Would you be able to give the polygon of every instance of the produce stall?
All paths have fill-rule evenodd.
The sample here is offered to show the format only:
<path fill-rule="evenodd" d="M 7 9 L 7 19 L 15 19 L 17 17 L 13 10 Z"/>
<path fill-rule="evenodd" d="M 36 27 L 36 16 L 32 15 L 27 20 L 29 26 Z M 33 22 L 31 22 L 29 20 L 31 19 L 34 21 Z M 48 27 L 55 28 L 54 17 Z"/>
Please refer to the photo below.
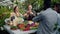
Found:
<path fill-rule="evenodd" d="M 6 25 L 4 25 L 5 30 L 11 34 L 28 34 L 36 32 L 38 27 L 39 23 L 31 21 L 25 21 L 22 23 L 20 23 L 16 26 L 11 25 L 11 23 L 6 23 Z M 6 21 L 10 19 L 6 19 L 5 22 L 8 22 Z"/>
<path fill-rule="evenodd" d="M 6 25 L 4 25 L 5 31 L 6 29 L 8 33 L 9 32 L 11 34 L 28 34 L 36 32 L 38 30 L 34 30 L 24 31 L 19 30 L 21 29 L 14 30 L 10 30 L 10 26 Z"/>

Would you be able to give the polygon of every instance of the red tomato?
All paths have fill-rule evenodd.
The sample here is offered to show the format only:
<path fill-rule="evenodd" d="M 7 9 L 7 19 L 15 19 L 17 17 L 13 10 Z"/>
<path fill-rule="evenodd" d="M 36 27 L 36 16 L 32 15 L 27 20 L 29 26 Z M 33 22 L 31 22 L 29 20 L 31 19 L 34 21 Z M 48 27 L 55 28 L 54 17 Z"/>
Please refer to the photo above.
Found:
<path fill-rule="evenodd" d="M 18 27 L 20 28 L 24 28 L 25 25 L 23 24 L 19 24 Z"/>

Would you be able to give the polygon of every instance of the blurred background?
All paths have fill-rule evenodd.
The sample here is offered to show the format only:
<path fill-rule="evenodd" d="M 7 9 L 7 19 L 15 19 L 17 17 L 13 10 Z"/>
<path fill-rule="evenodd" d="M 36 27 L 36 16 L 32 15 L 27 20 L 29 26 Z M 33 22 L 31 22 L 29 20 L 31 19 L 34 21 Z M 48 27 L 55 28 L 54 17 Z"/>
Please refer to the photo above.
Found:
<path fill-rule="evenodd" d="M 14 11 L 13 10 L 13 8 L 15 5 L 19 5 L 18 6 L 20 10 L 19 9 L 20 13 L 24 14 L 27 9 L 27 7 L 30 3 L 32 6 L 34 11 L 35 10 L 37 13 L 44 9 L 44 5 L 45 7 L 44 2 L 48 3 L 47 2 L 47 0 L 0 0 L 0 28 L 1 34 L 3 32 L 7 34 L 9 34 L 4 30 L 3 25 L 5 24 L 4 20 L 10 16 L 10 12 Z M 52 6 L 56 3 L 60 3 L 60 0 L 48 0 L 48 2 L 50 2 L 52 8 L 54 7 Z"/>

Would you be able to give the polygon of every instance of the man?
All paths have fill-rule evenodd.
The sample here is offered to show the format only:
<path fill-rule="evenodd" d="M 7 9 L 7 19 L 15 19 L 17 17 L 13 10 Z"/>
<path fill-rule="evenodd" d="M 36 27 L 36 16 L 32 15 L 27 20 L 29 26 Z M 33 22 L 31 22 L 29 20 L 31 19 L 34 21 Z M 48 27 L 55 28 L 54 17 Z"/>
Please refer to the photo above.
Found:
<path fill-rule="evenodd" d="M 60 3 L 55 3 L 54 5 L 54 9 L 58 14 L 58 24 L 60 27 Z"/>
<path fill-rule="evenodd" d="M 40 23 L 37 31 L 37 34 L 53 34 L 51 33 L 57 34 L 53 32 L 55 32 L 54 28 L 56 27 L 54 27 L 57 22 L 57 17 L 58 19 L 57 14 L 57 12 L 48 7 L 48 9 L 46 9 L 46 10 L 41 12 L 39 15 L 34 18 L 33 19 L 34 22 L 40 21 L 38 22 Z"/>

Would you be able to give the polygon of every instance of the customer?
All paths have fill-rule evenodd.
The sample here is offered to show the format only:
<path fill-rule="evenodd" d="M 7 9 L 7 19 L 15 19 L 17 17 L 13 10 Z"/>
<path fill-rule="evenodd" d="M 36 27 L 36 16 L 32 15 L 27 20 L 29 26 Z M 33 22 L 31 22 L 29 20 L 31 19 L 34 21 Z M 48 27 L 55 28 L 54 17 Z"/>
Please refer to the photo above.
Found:
<path fill-rule="evenodd" d="M 25 19 L 28 20 L 32 20 L 32 18 L 36 16 L 36 12 L 32 10 L 32 5 L 28 5 L 28 9 L 26 13 L 24 15 Z"/>
<path fill-rule="evenodd" d="M 19 10 L 18 6 L 15 6 L 14 8 L 14 12 L 11 13 L 11 16 L 15 16 L 20 17 L 18 16 L 22 17 L 22 15 L 19 11 Z"/>
<path fill-rule="evenodd" d="M 58 18 L 57 12 L 52 9 L 49 7 L 47 7 L 47 9 L 39 14 L 39 15 L 34 18 L 33 19 L 34 22 L 40 21 L 38 22 L 40 23 L 37 31 L 37 34 L 53 34 L 51 33 L 57 34 L 53 32 L 55 32 L 54 29 L 56 27 L 54 27 L 57 22 L 57 18 Z"/>
<path fill-rule="evenodd" d="M 13 24 L 16 25 L 19 23 L 23 23 L 24 19 L 23 20 L 23 16 L 19 11 L 19 10 L 18 6 L 15 6 L 14 8 L 14 12 L 11 12 L 11 16 L 10 17 L 12 22 L 13 20 Z"/>
<path fill-rule="evenodd" d="M 58 14 L 58 23 L 60 27 L 60 3 L 55 3 L 54 6 L 54 10 L 56 10 Z"/>

